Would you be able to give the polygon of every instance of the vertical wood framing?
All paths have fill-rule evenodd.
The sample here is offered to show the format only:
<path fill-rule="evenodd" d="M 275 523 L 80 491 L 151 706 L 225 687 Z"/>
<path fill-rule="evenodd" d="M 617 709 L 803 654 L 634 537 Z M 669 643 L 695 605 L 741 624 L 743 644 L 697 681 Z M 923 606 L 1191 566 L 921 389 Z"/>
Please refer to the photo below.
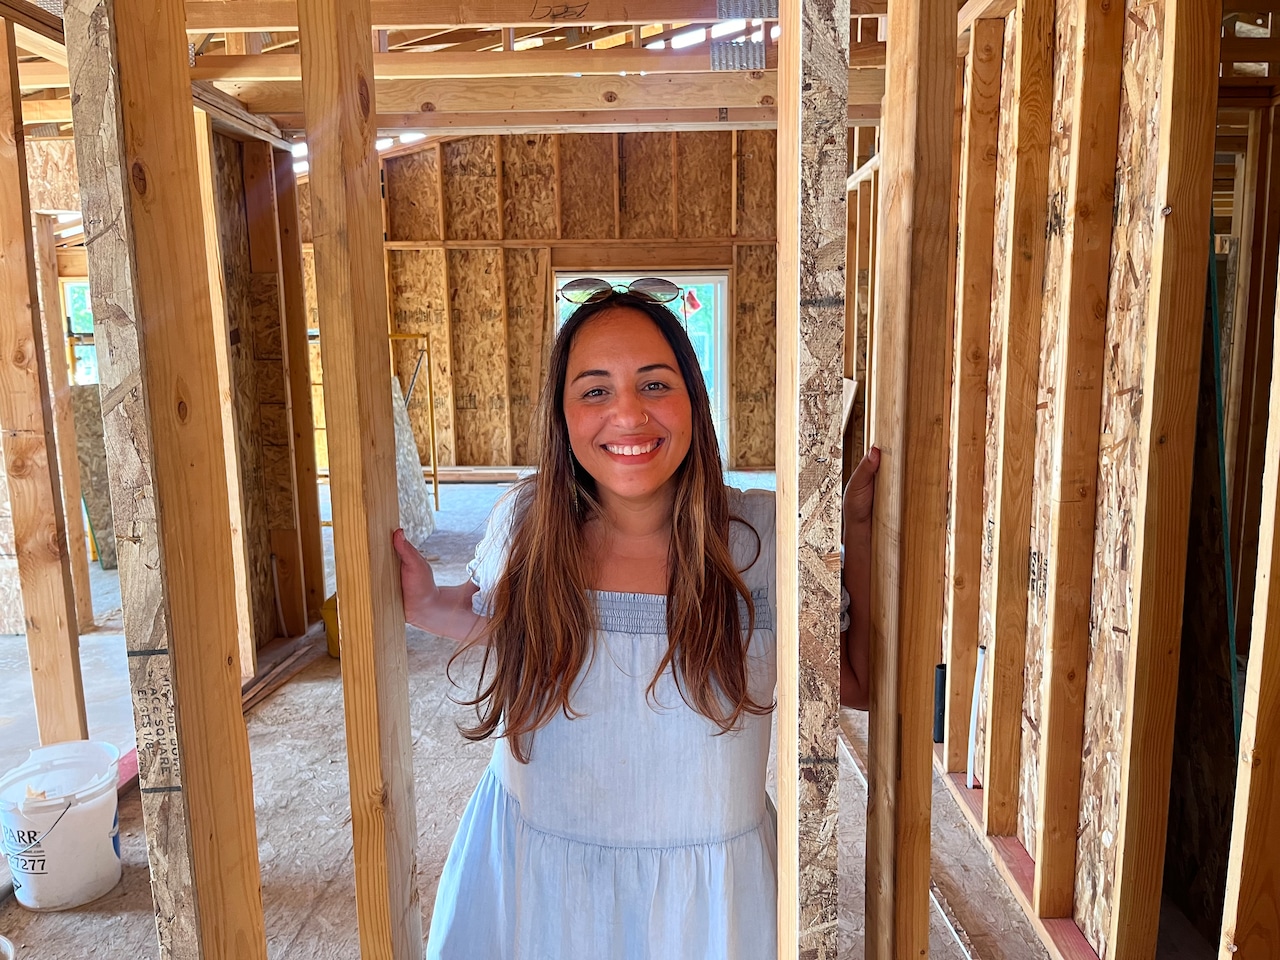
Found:
<path fill-rule="evenodd" d="M 241 706 L 228 508 L 209 283 L 202 227 L 183 4 L 178 0 L 71 0 L 64 11 L 70 67 L 78 81 L 73 113 L 85 222 L 89 225 L 88 258 L 104 400 L 104 424 L 120 554 L 122 595 L 138 736 L 140 779 L 162 956 L 265 960 L 266 951 L 248 744 Z"/>
<path fill-rule="evenodd" d="M 947 581 L 950 609 L 949 632 L 946 637 L 947 685 L 943 757 L 946 772 L 965 770 L 974 672 L 976 667 L 980 608 L 979 578 L 974 574 L 981 569 L 983 525 L 983 488 L 994 229 L 996 155 L 998 138 L 1001 68 L 1005 23 L 1002 19 L 979 19 L 972 25 L 970 37 L 968 96 L 965 111 L 965 151 L 961 161 L 958 269 L 953 382 L 952 477 L 949 512 L 953 529 Z"/>
<path fill-rule="evenodd" d="M 250 266 L 253 287 L 262 291 L 255 296 L 255 306 L 265 314 L 251 323 L 252 352 L 255 358 L 260 392 L 266 381 L 280 386 L 279 395 L 283 397 L 283 432 L 267 429 L 279 408 L 259 401 L 257 412 L 263 448 L 263 483 L 267 490 L 267 514 L 276 591 L 285 636 L 300 636 L 308 627 L 301 538 L 298 527 L 297 479 L 295 475 L 290 410 L 293 392 L 286 338 L 279 228 L 272 147 L 263 141 L 248 141 L 241 145 Z M 274 448 L 278 455 L 268 457 L 269 448 Z M 270 322 L 274 330 L 258 328 Z"/>
<path fill-rule="evenodd" d="M 614 172 L 613 183 L 614 240 L 622 237 L 621 228 L 622 219 L 621 214 L 622 190 L 621 183 L 622 173 L 620 151 L 620 134 L 616 132 L 612 134 L 612 147 Z"/>
<path fill-rule="evenodd" d="M 1099 434 L 1122 68 L 1123 6 L 1095 0 L 1072 0 L 1077 6 L 1071 153 L 1069 163 L 1062 262 L 1061 303 L 1045 306 L 1058 311 L 1058 357 L 1049 483 L 1050 529 L 1047 553 L 1043 667 L 1033 899 L 1040 917 L 1072 916 L 1083 737 L 1085 684 L 1087 677 Z"/>
<path fill-rule="evenodd" d="M 42 744 L 88 737 L 79 655 L 79 637 L 54 434 L 54 414 L 50 398 L 38 296 L 14 29 L 12 21 L 0 20 L 0 356 L 0 425 L 26 629 L 27 644 L 38 732 Z"/>
<path fill-rule="evenodd" d="M 42 305 L 41 309 L 51 403 L 56 429 L 58 464 L 66 529 L 67 549 L 74 592 L 78 629 L 84 630 L 94 629 L 94 619 L 81 495 L 80 472 L 77 454 L 75 426 L 70 393 L 70 374 L 66 345 L 65 323 L 59 286 L 55 240 L 56 216 L 37 214 L 35 218 L 35 247 Z"/>
<path fill-rule="evenodd" d="M 391 393 L 388 388 L 387 308 L 380 218 L 369 0 L 300 0 L 298 7 L 303 99 L 310 155 L 316 273 L 330 461 L 347 740 L 358 920 L 362 956 L 401 959 L 422 956 L 422 920 L 416 876 L 416 830 L 403 606 L 390 534 L 399 524 Z"/>
<path fill-rule="evenodd" d="M 955 10 L 949 5 L 890 0 L 881 174 L 884 180 L 874 338 L 873 427 L 869 439 L 882 449 L 873 526 L 866 904 L 867 958 L 879 960 L 926 956 L 928 947 L 930 805 L 932 785 L 932 692 L 938 640 L 941 634 L 946 495 L 945 413 L 951 346 L 947 328 L 947 269 L 939 269 L 952 247 L 947 227 L 955 194 L 951 180 L 956 42 Z"/>
<path fill-rule="evenodd" d="M 1154 235 L 1150 271 L 1151 294 L 1146 321 L 1140 430 L 1141 484 L 1134 496 L 1130 651 L 1126 666 L 1119 823 L 1108 956 L 1117 960 L 1152 957 L 1158 931 L 1171 766 L 1199 368 L 1207 270 L 1220 30 L 1218 5 L 1185 0 L 1165 0 Z"/>
<path fill-rule="evenodd" d="M 288 151 L 274 150 L 273 156 L 277 210 L 279 223 L 280 265 L 282 284 L 284 351 L 287 370 L 289 406 L 289 423 L 297 502 L 298 529 L 301 542 L 305 604 L 308 625 L 318 620 L 325 595 L 325 581 L 309 369 L 306 308 L 303 281 L 302 251 L 297 206 L 297 188 L 292 156 Z"/>
<path fill-rule="evenodd" d="M 778 168 L 777 409 L 778 797 L 779 851 L 778 956 L 835 956 L 837 875 L 834 820 L 837 763 L 839 550 L 845 215 L 847 166 L 848 0 L 785 1 L 780 4 Z"/>
<path fill-rule="evenodd" d="M 1280 766 L 1276 762 L 1275 735 L 1280 729 L 1280 588 L 1280 459 L 1280 391 L 1272 391 L 1262 501 L 1262 522 L 1258 560 L 1258 576 L 1244 705 L 1223 923 L 1218 953 L 1221 960 L 1266 956 L 1274 946 L 1276 931 L 1280 929 L 1280 903 L 1276 896 L 1280 866 Z M 1273 351 L 1274 361 L 1280 361 L 1280 351 Z"/>
<path fill-rule="evenodd" d="M 990 567 L 982 572 L 989 579 L 994 627 L 987 654 L 988 699 L 983 787 L 984 821 L 988 835 L 1015 835 L 1017 822 L 1028 584 L 1035 425 L 1046 234 L 1049 149 L 1053 72 L 1054 0 L 1018 0 L 1013 103 L 1013 156 L 1010 163 L 1011 192 L 1005 272 L 1006 282 L 994 322 L 1002 324 L 999 397 L 995 398 L 996 436 L 995 483 L 988 512 L 992 545 Z"/>
<path fill-rule="evenodd" d="M 232 382 L 225 280 L 221 256 L 213 166 L 213 134 L 211 117 L 197 107 L 194 112 L 197 175 L 201 205 L 211 319 L 225 467 L 232 552 L 231 569 L 234 587 L 234 614 L 237 627 L 237 645 L 241 677 L 246 680 L 257 673 L 257 649 L 253 633 L 252 597 L 249 580 L 248 545 L 245 538 L 244 496 L 236 430 L 235 394 Z"/>

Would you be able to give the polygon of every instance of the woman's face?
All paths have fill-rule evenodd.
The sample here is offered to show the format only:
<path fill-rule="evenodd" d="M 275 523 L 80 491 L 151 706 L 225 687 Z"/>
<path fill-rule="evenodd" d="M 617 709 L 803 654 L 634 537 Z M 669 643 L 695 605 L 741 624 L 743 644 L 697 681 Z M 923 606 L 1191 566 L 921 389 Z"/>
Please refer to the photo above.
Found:
<path fill-rule="evenodd" d="M 636 501 L 652 497 L 668 485 L 690 449 L 692 430 L 691 401 L 673 351 L 655 323 L 639 309 L 621 306 L 605 309 L 585 323 L 575 334 L 569 353 L 564 392 L 564 412 L 574 457 L 595 480 L 603 502 L 612 497 Z"/>

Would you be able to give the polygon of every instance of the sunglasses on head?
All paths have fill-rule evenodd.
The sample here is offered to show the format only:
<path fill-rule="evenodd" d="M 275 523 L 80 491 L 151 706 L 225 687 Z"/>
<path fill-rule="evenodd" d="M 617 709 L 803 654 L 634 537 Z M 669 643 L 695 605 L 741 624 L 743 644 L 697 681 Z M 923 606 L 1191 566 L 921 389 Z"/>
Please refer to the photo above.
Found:
<path fill-rule="evenodd" d="M 666 304 L 675 300 L 680 296 L 681 288 L 667 279 L 650 277 L 638 279 L 624 286 L 613 284 L 606 280 L 597 278 L 577 278 L 566 283 L 558 290 L 558 296 L 573 304 L 580 305 L 598 302 L 617 293 L 623 293 L 654 302 Z"/>

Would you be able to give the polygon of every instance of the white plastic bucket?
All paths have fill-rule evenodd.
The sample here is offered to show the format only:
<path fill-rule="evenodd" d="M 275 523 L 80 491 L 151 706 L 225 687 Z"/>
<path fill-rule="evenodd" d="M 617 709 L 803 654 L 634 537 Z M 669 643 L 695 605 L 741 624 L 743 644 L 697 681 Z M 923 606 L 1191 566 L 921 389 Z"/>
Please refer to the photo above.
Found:
<path fill-rule="evenodd" d="M 36 910 L 58 910 L 77 906 L 103 896 L 118 883 L 121 875 L 117 807 L 118 749 L 107 742 L 71 741 L 33 750 L 25 763 L 0 777 L 0 843 L 12 873 L 16 900 L 24 906 Z"/>

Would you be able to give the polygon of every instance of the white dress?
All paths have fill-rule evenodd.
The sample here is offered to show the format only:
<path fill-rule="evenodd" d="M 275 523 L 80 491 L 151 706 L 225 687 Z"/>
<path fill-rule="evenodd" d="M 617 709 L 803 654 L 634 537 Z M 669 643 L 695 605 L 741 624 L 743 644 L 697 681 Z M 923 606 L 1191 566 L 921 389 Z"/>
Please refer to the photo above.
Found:
<path fill-rule="evenodd" d="M 727 735 L 683 701 L 668 670 L 648 700 L 645 692 L 666 649 L 666 596 L 597 592 L 598 644 L 571 696 L 571 706 L 582 715 L 572 720 L 559 713 L 529 738 L 530 763 L 516 762 L 504 738 L 495 739 L 493 756 L 462 817 L 439 884 L 427 946 L 428 960 L 776 960 L 776 832 L 764 800 L 771 717 L 746 715 L 740 729 Z M 740 522 L 730 525 L 733 555 L 753 595 L 756 619 L 748 653 L 751 695 L 757 702 L 771 702 L 776 683 L 774 494 L 727 488 L 732 515 L 747 520 L 759 536 L 759 557 L 754 534 Z M 514 497 L 507 497 L 496 508 L 469 570 L 479 587 L 473 609 L 487 616 L 491 591 L 503 568 Z"/>

